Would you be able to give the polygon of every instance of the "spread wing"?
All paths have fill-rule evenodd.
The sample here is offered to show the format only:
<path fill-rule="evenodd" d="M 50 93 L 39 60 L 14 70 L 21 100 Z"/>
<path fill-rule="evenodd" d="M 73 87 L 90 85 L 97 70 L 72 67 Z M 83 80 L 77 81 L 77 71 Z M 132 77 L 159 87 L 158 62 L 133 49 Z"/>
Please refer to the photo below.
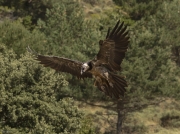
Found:
<path fill-rule="evenodd" d="M 125 52 L 126 52 L 128 48 L 129 40 L 128 31 L 126 31 L 127 27 L 125 25 L 124 27 L 124 22 L 122 22 L 121 25 L 119 20 L 111 32 L 109 28 L 105 40 L 101 40 L 99 41 L 100 49 L 97 55 L 97 60 L 98 60 L 103 64 L 107 66 L 109 68 L 114 71 L 119 71 L 121 69 L 120 65 L 122 61 L 125 56 Z"/>
<path fill-rule="evenodd" d="M 79 78 L 92 78 L 92 74 L 88 72 L 84 72 L 81 76 L 81 68 L 82 62 L 77 61 L 68 59 L 67 58 L 52 56 L 46 56 L 38 54 L 37 53 L 33 51 L 28 47 L 27 49 L 28 51 L 29 52 L 36 56 L 36 60 L 40 61 L 41 62 L 39 63 L 44 65 L 44 67 L 49 67 L 56 70 L 57 71 L 69 73 L 73 75 L 78 77 Z"/>

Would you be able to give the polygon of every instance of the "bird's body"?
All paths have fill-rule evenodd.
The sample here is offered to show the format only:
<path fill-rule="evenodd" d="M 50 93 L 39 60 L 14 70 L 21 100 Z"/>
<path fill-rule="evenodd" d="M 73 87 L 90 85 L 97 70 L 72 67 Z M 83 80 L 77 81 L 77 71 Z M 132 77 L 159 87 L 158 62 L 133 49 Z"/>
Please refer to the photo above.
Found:
<path fill-rule="evenodd" d="M 114 96 L 117 98 L 121 97 L 119 96 L 124 96 L 125 90 L 126 92 L 125 87 L 127 87 L 127 84 L 123 77 L 117 75 L 117 71 L 120 71 L 121 69 L 120 65 L 122 61 L 125 56 L 125 52 L 127 51 L 129 41 L 129 37 L 127 36 L 128 32 L 124 32 L 126 31 L 126 27 L 123 27 L 124 22 L 119 25 L 120 21 L 118 21 L 118 22 L 111 32 L 110 29 L 109 29 L 105 40 L 100 40 L 99 43 L 100 50 L 99 51 L 95 58 L 89 61 L 84 63 L 61 57 L 51 56 L 45 56 L 38 54 L 34 52 L 28 47 L 28 51 L 36 55 L 38 61 L 46 67 L 50 67 L 56 70 L 56 71 L 65 72 L 69 73 L 78 77 L 79 78 L 90 78 L 94 77 L 95 79 L 94 85 L 100 90 L 104 92 L 107 95 L 111 97 Z"/>
<path fill-rule="evenodd" d="M 119 98 L 119 95 L 124 95 L 125 89 L 124 87 L 127 87 L 126 81 L 121 77 L 117 75 L 111 71 L 109 70 L 105 67 L 101 65 L 102 66 L 97 65 L 99 66 L 93 66 L 91 70 L 88 71 L 93 75 L 95 79 L 94 86 L 98 87 L 101 91 L 105 92 L 106 95 L 107 93 L 107 95 L 112 97 L 113 94 L 116 98 Z"/>

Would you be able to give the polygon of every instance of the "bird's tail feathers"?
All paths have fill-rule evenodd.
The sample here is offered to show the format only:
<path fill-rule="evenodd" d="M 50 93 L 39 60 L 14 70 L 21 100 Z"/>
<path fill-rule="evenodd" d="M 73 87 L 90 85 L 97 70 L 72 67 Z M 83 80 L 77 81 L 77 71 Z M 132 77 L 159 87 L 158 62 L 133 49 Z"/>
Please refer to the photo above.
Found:
<path fill-rule="evenodd" d="M 123 97 L 126 91 L 125 87 L 127 87 L 127 83 L 124 78 L 115 74 L 111 73 L 109 73 L 112 80 L 110 82 L 105 79 L 102 80 L 104 81 L 100 84 L 98 81 L 96 86 L 100 89 L 98 90 L 100 90 L 106 94 L 108 96 L 112 98 L 114 95 L 114 97 L 119 99 L 122 95 Z"/>
<path fill-rule="evenodd" d="M 110 75 L 112 79 L 113 83 L 112 81 L 113 87 L 112 85 L 111 90 L 115 93 L 113 94 L 118 94 L 118 97 L 115 98 L 119 98 L 119 95 L 124 96 L 124 95 L 126 91 L 125 87 L 127 87 L 127 83 L 125 79 L 122 77 L 116 74 L 110 73 Z"/>

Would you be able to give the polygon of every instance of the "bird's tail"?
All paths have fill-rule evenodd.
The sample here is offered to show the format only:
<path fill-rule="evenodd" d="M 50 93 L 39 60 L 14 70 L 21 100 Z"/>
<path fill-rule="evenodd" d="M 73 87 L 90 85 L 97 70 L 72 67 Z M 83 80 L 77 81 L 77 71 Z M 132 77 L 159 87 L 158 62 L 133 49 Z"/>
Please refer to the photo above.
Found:
<path fill-rule="evenodd" d="M 122 95 L 123 97 L 126 91 L 125 87 L 127 87 L 127 83 L 126 80 L 122 77 L 113 73 L 109 73 L 110 81 L 108 81 L 105 79 L 101 80 L 103 81 L 101 84 L 97 82 L 97 85 L 96 86 L 103 92 L 108 96 L 112 97 L 113 95 L 116 99 L 117 98 L 119 99 Z"/>
<path fill-rule="evenodd" d="M 127 83 L 125 79 L 123 79 L 125 78 L 116 74 L 110 73 L 110 75 L 112 79 L 112 87 L 110 84 L 110 89 L 111 89 L 115 97 L 118 98 L 121 96 L 125 96 L 124 95 L 126 91 L 125 87 L 127 87 Z"/>

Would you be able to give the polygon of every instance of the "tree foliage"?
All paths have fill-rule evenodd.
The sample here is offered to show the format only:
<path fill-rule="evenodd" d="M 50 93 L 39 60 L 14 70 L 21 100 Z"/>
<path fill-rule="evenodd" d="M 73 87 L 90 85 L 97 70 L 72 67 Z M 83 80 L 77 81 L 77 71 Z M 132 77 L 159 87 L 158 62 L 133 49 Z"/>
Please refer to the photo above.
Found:
<path fill-rule="evenodd" d="M 113 0 L 115 3 L 123 7 L 123 8 L 130 16 L 133 20 L 139 20 L 144 17 L 145 18 L 154 14 L 159 10 L 159 8 L 164 1 L 164 0 L 131 0 L 127 1 L 121 0 Z M 171 0 L 165 0 L 167 1 L 173 1 Z"/>
<path fill-rule="evenodd" d="M 73 2 L 70 0 L 65 0 L 63 1 L 54 3 L 52 8 L 51 9 L 47 9 L 46 15 L 46 19 L 45 21 L 41 20 L 39 20 L 38 26 L 41 31 L 47 36 L 48 46 L 50 48 L 46 49 L 50 52 L 47 52 L 53 54 L 59 53 L 64 56 L 72 58 L 76 58 L 79 60 L 87 60 L 87 56 L 91 58 L 95 56 L 94 55 L 98 49 L 98 44 L 99 38 L 98 38 L 100 35 L 97 30 L 95 30 L 96 27 L 94 23 L 85 21 L 84 18 L 83 12 L 80 6 L 77 2 Z"/>
<path fill-rule="evenodd" d="M 34 28 L 34 24 L 36 24 L 39 18 L 44 19 L 46 11 L 47 8 L 51 8 L 52 3 L 56 0 L 41 0 L 37 1 L 31 0 L 0 0 L 0 5 L 5 6 L 14 10 L 13 14 L 14 16 L 22 18 L 23 23 L 28 29 Z M 27 22 L 28 20 L 28 24 Z"/>
<path fill-rule="evenodd" d="M 164 38 L 166 33 L 164 33 L 164 29 L 159 28 L 155 24 L 153 29 L 151 29 L 143 27 L 142 29 L 134 31 L 131 34 L 132 39 L 132 43 L 130 48 L 127 54 L 126 60 L 124 63 L 124 72 L 127 77 L 128 81 L 130 82 L 129 84 L 130 92 L 138 91 L 140 94 L 143 93 L 147 95 L 148 97 L 151 92 L 154 96 L 155 94 L 164 95 L 177 95 L 179 83 L 178 77 L 174 77 L 179 73 L 179 69 L 176 65 L 171 59 L 171 45 L 166 45 L 166 41 Z M 140 21 L 134 28 L 135 29 L 140 29 L 138 28 L 141 23 Z M 152 23 L 154 22 L 149 22 Z"/>
<path fill-rule="evenodd" d="M 172 1 L 174 2 L 164 2 L 161 7 L 159 11 L 157 12 L 153 18 L 154 19 L 154 23 L 159 26 L 159 27 L 164 29 L 164 33 L 167 33 L 163 35 L 164 44 L 167 46 L 171 46 L 172 54 L 171 56 L 173 60 L 177 63 L 178 66 L 180 66 L 180 58 L 179 54 L 180 50 L 180 45 L 179 43 L 180 41 L 178 33 L 180 32 L 180 27 L 179 29 L 180 21 L 179 17 L 180 13 L 180 1 L 176 0 Z"/>
<path fill-rule="evenodd" d="M 13 128 L 7 131 L 18 131 L 24 133 L 29 133 L 27 132 L 36 133 L 75 133 L 79 131 L 82 131 L 81 128 L 84 124 L 81 123 L 85 115 L 74 105 L 73 99 L 69 98 L 60 99 L 58 95 L 61 91 L 62 87 L 68 84 L 63 75 L 57 74 L 52 70 L 48 70 L 42 67 L 35 62 L 28 54 L 22 55 L 20 59 L 16 60 L 16 54 L 12 50 L 8 50 L 5 46 L 1 44 L 0 47 L 0 60 L 1 64 L 0 69 L 1 69 L 0 73 L 1 77 L 0 82 L 0 88 L 1 92 L 0 97 L 0 111 L 1 129 L 4 131 L 9 128 Z"/>
<path fill-rule="evenodd" d="M 179 98 L 180 93 L 179 88 L 179 75 L 180 71 L 178 66 L 176 64 L 172 59 L 172 48 L 179 45 L 177 37 L 178 29 L 179 29 L 177 25 L 171 25 L 168 21 L 168 17 L 162 18 L 160 17 L 164 16 L 171 11 L 172 16 L 176 15 L 177 10 L 171 10 L 177 6 L 177 0 L 176 2 L 168 4 L 169 11 L 167 8 L 167 3 L 162 4 L 161 10 L 154 15 L 148 18 L 142 19 L 135 24 L 131 29 L 130 38 L 131 36 L 131 41 L 129 50 L 127 53 L 125 61 L 123 63 L 123 73 L 127 78 L 128 83 L 129 81 L 128 94 L 127 98 L 130 102 L 128 105 L 140 106 L 142 105 L 151 103 L 154 97 L 164 97 L 166 96 L 175 98 Z M 178 23 L 178 18 L 174 18 L 174 22 Z M 175 30 L 171 31 L 170 27 L 174 27 Z M 165 24 L 169 24 L 169 26 Z"/>
<path fill-rule="evenodd" d="M 46 43 L 46 39 L 43 33 L 38 32 L 40 31 L 35 30 L 31 32 L 24 27 L 19 21 L 14 21 L 6 20 L 1 23 L 0 24 L 0 43 L 5 44 L 8 49 L 13 49 L 17 55 L 18 57 L 19 55 L 26 52 L 26 49 L 25 49 L 28 45 L 36 49 L 41 52 L 43 51 L 43 47 Z"/>

